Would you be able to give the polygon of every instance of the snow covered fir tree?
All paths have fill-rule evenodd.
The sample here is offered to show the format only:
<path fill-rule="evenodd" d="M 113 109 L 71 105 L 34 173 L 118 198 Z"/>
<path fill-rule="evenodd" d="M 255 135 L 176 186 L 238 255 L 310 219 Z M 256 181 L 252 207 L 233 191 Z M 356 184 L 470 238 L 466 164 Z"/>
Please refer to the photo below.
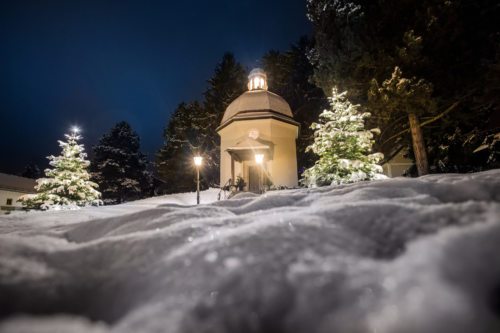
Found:
<path fill-rule="evenodd" d="M 359 181 L 368 180 L 381 176 L 382 168 L 378 163 L 383 159 L 383 153 L 371 153 L 374 134 L 379 133 L 379 129 L 365 130 L 365 119 L 371 115 L 366 112 L 359 112 L 359 106 L 351 103 L 346 96 L 347 92 L 339 93 L 336 87 L 332 89 L 332 97 L 329 98 L 331 109 L 322 111 L 319 123 L 313 123 L 311 127 L 315 130 L 314 136 L 314 143 L 307 148 L 319 157 L 315 164 L 304 172 L 302 181 L 305 186 L 317 186 L 335 184 L 351 183 Z"/>
<path fill-rule="evenodd" d="M 140 139 L 138 135 L 127 122 L 123 121 L 118 123 L 106 134 L 102 136 L 97 145 L 93 147 L 93 156 L 90 168 L 92 173 L 92 178 L 99 186 L 105 203 L 112 204 L 143 198 L 150 195 L 152 177 L 150 173 L 147 169 L 148 164 L 146 156 L 140 152 Z"/>
<path fill-rule="evenodd" d="M 52 155 L 48 157 L 51 168 L 45 170 L 46 178 L 38 179 L 36 187 L 37 193 L 33 196 L 29 196 L 20 198 L 24 206 L 29 209 L 40 209 L 44 210 L 55 209 L 72 209 L 80 206 L 97 205 L 103 204 L 100 199 L 101 193 L 97 190 L 98 185 L 90 180 L 90 175 L 87 169 L 90 163 L 86 158 L 87 156 L 84 150 L 84 146 L 78 143 L 82 138 L 78 133 L 78 129 L 74 128 L 70 134 L 64 134 L 68 142 L 59 141 L 59 145 L 62 149 L 61 155 L 57 156 Z"/>

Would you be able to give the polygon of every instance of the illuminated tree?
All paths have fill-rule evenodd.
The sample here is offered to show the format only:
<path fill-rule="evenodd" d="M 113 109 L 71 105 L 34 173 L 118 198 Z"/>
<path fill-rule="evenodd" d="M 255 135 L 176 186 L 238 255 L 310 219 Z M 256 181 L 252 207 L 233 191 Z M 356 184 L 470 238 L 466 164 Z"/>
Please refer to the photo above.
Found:
<path fill-rule="evenodd" d="M 373 133 L 379 133 L 379 129 L 365 130 L 365 119 L 369 117 L 370 113 L 362 113 L 358 111 L 358 105 L 353 105 L 346 97 L 347 92 L 339 93 L 335 87 L 330 100 L 331 110 L 325 110 L 320 114 L 320 123 L 313 123 L 312 127 L 315 131 L 314 143 L 307 148 L 320 157 L 315 165 L 304 172 L 302 183 L 308 186 L 312 186 L 348 183 L 373 179 L 379 176 L 383 170 L 377 163 L 384 157 L 381 153 L 372 153 Z"/>
<path fill-rule="evenodd" d="M 71 209 L 79 206 L 96 205 L 102 204 L 100 199 L 101 193 L 97 191 L 98 185 L 90 180 L 90 175 L 87 170 L 90 162 L 86 159 L 87 155 L 84 151 L 84 146 L 77 142 L 82 138 L 78 134 L 78 130 L 74 129 L 71 134 L 64 134 L 68 142 L 58 141 L 62 151 L 60 156 L 49 156 L 49 164 L 54 168 L 49 168 L 45 170 L 46 178 L 38 179 L 36 187 L 37 194 L 30 197 L 24 197 L 19 200 L 28 208 L 32 208 L 45 210 L 52 209 Z"/>

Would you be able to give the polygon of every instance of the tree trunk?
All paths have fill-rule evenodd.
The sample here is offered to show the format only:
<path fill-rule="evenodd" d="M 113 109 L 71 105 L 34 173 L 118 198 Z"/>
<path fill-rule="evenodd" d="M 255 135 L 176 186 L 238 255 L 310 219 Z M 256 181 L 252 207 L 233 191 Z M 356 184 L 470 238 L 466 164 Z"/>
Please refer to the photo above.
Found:
<path fill-rule="evenodd" d="M 429 173 L 429 169 L 427 156 L 424 142 L 419 120 L 415 113 L 409 113 L 408 116 L 410 125 L 413 147 L 418 173 L 419 176 L 421 176 Z"/>

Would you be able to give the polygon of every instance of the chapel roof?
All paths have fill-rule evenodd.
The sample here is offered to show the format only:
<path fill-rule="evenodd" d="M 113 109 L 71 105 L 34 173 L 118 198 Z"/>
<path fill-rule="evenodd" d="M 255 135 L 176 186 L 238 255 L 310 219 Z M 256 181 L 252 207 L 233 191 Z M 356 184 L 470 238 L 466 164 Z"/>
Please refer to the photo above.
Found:
<path fill-rule="evenodd" d="M 288 103 L 280 96 L 267 90 L 267 75 L 260 69 L 253 69 L 249 76 L 248 90 L 233 101 L 226 109 L 219 128 L 224 127 L 233 120 L 242 120 L 248 118 L 253 119 L 259 116 L 266 117 L 272 115 L 276 118 L 294 124 L 292 111 Z"/>

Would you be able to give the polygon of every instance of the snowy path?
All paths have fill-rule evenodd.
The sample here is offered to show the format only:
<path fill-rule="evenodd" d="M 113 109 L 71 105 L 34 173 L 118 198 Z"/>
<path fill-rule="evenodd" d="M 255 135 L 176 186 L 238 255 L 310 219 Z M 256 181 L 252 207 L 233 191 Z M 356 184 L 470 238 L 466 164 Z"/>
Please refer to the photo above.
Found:
<path fill-rule="evenodd" d="M 477 174 L 428 176 L 418 179 L 396 179 L 338 187 L 272 192 L 259 197 L 250 196 L 198 206 L 184 206 L 192 197 L 152 199 L 113 207 L 92 208 L 79 211 L 13 215 L 0 219 L 0 332 L 145 332 L 220 333 L 403 332 L 500 332 L 500 169 Z"/>

